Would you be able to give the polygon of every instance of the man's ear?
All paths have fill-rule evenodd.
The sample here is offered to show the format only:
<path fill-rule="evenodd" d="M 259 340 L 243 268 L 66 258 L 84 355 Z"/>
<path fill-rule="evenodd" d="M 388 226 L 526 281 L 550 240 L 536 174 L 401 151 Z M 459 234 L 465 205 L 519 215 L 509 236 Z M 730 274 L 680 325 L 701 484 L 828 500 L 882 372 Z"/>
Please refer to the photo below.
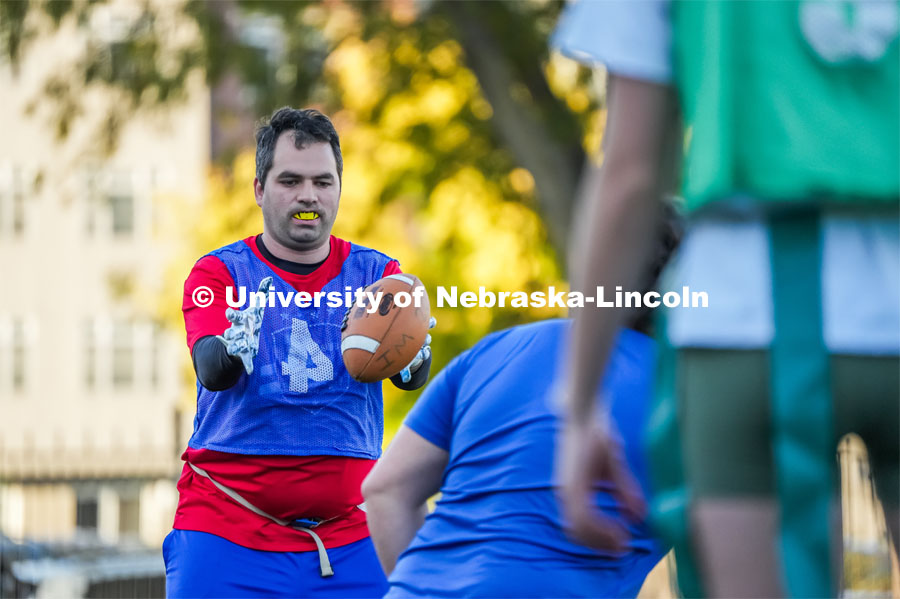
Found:
<path fill-rule="evenodd" d="M 254 178 L 253 182 L 255 199 L 258 206 L 262 206 L 263 191 L 263 186 L 258 178 Z"/>

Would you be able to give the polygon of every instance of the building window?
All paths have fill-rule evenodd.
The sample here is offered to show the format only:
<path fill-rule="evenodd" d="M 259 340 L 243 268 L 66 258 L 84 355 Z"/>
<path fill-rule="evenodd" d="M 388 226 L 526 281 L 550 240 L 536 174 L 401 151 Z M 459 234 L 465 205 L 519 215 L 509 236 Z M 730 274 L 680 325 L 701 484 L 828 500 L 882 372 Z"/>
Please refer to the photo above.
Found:
<path fill-rule="evenodd" d="M 161 325 L 155 322 L 152 325 L 151 349 L 150 382 L 153 389 L 157 389 L 160 385 L 161 371 L 161 359 L 160 354 L 163 350 L 162 344 L 163 340 L 163 333 Z"/>
<path fill-rule="evenodd" d="M 76 504 L 76 528 L 80 530 L 96 532 L 98 528 L 98 499 L 95 495 L 88 497 L 78 497 Z"/>
<path fill-rule="evenodd" d="M 125 170 L 120 170 L 112 172 L 107 193 L 107 197 L 112 233 L 116 236 L 124 236 L 131 235 L 134 230 L 135 209 L 134 188 L 131 173 Z"/>
<path fill-rule="evenodd" d="M 27 213 L 26 202 L 35 200 L 33 190 L 34 184 L 33 173 L 21 167 L 7 164 L 0 166 L 0 234 L 19 237 L 23 235 L 26 227 Z"/>
<path fill-rule="evenodd" d="M 13 175 L 13 181 L 11 202 L 12 216 L 11 220 L 13 233 L 18 236 L 23 234 L 25 227 L 25 206 L 26 186 L 25 175 L 20 168 L 15 168 Z"/>
<path fill-rule="evenodd" d="M 137 537 L 140 530 L 140 505 L 139 496 L 131 496 L 127 497 L 120 497 L 119 502 L 119 534 L 123 536 L 130 536 Z"/>
<path fill-rule="evenodd" d="M 0 236 L 3 236 L 7 227 L 8 218 L 6 213 L 7 209 L 8 200 L 11 195 L 12 186 L 11 179 L 11 168 L 0 166 Z"/>
<path fill-rule="evenodd" d="M 84 323 L 83 336 L 83 346 L 85 386 L 89 389 L 94 389 L 96 385 L 96 375 L 97 343 L 94 322 L 91 318 Z"/>
<path fill-rule="evenodd" d="M 110 209 L 113 234 L 122 236 L 132 234 L 134 229 L 134 200 L 132 194 L 114 194 L 109 196 L 108 200 Z"/>
<path fill-rule="evenodd" d="M 101 196 L 100 174 L 98 168 L 89 168 L 84 173 L 84 219 L 85 233 L 89 238 L 94 236 L 96 228 L 97 210 L 97 198 Z"/>
<path fill-rule="evenodd" d="M 26 384 L 26 337 L 25 324 L 22 319 L 14 319 L 13 323 L 12 332 L 11 356 L 12 358 L 12 385 L 14 390 L 19 391 L 23 390 Z"/>
<path fill-rule="evenodd" d="M 113 340 L 112 370 L 113 386 L 119 388 L 131 386 L 134 378 L 134 349 L 133 326 L 130 321 L 115 321 L 113 325 Z"/>

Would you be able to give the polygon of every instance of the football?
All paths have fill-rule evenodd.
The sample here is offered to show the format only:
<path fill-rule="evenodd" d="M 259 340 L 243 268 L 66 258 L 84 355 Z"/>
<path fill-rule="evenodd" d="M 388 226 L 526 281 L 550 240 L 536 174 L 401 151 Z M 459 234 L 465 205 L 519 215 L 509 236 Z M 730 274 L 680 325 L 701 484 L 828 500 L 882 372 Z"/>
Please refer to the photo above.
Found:
<path fill-rule="evenodd" d="M 342 334 L 341 352 L 345 366 L 354 379 L 361 382 L 377 382 L 397 374 L 412 361 L 426 339 L 430 317 L 430 306 L 426 290 L 421 281 L 413 275 L 404 273 L 390 275 L 379 280 L 365 288 L 363 299 L 351 307 Z"/>

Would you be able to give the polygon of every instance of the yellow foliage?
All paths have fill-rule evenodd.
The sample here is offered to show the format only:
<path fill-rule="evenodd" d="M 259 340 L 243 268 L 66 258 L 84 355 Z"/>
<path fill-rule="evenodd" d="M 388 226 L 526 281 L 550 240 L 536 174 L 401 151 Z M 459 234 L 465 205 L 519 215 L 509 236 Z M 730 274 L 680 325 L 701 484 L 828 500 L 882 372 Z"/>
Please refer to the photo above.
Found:
<path fill-rule="evenodd" d="M 490 119 L 493 115 L 493 109 L 489 103 L 484 98 L 476 97 L 471 100 L 470 107 L 475 117 L 484 120 Z"/>
<path fill-rule="evenodd" d="M 520 167 L 512 170 L 509 175 L 510 185 L 515 191 L 521 194 L 531 194 L 534 190 L 535 184 L 534 179 L 530 172 L 526 169 Z"/>
<path fill-rule="evenodd" d="M 336 225 L 350 237 L 355 235 L 367 225 L 375 208 L 375 201 L 380 194 L 385 182 L 383 175 L 371 163 L 359 163 L 345 170 L 339 210 L 341 217 Z"/>
<path fill-rule="evenodd" d="M 589 116 L 587 129 L 584 141 L 584 145 L 587 155 L 595 160 L 599 164 L 602 159 L 602 140 L 605 129 L 607 109 L 602 109 L 595 112 Z"/>
<path fill-rule="evenodd" d="M 435 48 L 428 53 L 428 61 L 440 74 L 444 75 L 448 74 L 458 67 L 459 62 L 462 52 L 460 47 L 454 40 L 448 40 Z"/>
<path fill-rule="evenodd" d="M 445 152 L 449 152 L 458 148 L 470 139 L 470 134 L 469 129 L 460 123 L 452 123 L 447 126 L 442 128 L 436 133 L 435 144 L 436 149 Z"/>
<path fill-rule="evenodd" d="M 354 37 L 350 37 L 341 42 L 329 56 L 326 63 L 326 67 L 330 73 L 336 76 L 340 87 L 344 91 L 342 98 L 344 106 L 364 113 L 371 111 L 383 94 L 382 74 L 387 71 L 388 61 L 383 44 L 379 39 L 366 42 Z"/>
<path fill-rule="evenodd" d="M 589 108 L 590 104 L 590 99 L 585 90 L 581 89 L 574 90 L 565 97 L 567 105 L 573 112 L 583 112 Z"/>
<path fill-rule="evenodd" d="M 419 59 L 421 55 L 418 49 L 408 40 L 403 40 L 394 51 L 394 58 L 400 65 L 410 66 L 414 65 Z"/>
<path fill-rule="evenodd" d="M 334 40 L 345 39 L 357 34 L 362 26 L 358 11 L 348 4 L 337 2 L 331 2 L 318 5 L 311 3 L 304 12 L 312 12 L 319 21 L 322 32 L 328 38 Z"/>
<path fill-rule="evenodd" d="M 387 102 L 383 110 L 380 124 L 384 127 L 384 132 L 388 135 L 396 137 L 402 134 L 413 125 L 419 122 L 416 112 L 416 103 L 410 95 L 404 94 L 391 97 Z"/>
<path fill-rule="evenodd" d="M 559 96 L 565 95 L 568 91 L 574 89 L 578 84 L 579 63 L 574 60 L 568 58 L 556 50 L 552 50 L 544 70 L 548 84 L 553 92 Z"/>
<path fill-rule="evenodd" d="M 405 141 L 390 140 L 386 140 L 378 146 L 375 153 L 372 157 L 374 161 L 383 171 L 389 177 L 395 173 L 405 170 L 422 166 L 425 161 L 424 155 L 413 145 Z"/>
<path fill-rule="evenodd" d="M 465 91 L 460 89 L 451 82 L 444 80 L 435 80 L 428 88 L 424 90 L 417 103 L 417 107 L 420 112 L 423 121 L 435 125 L 443 125 L 462 108 L 466 100 Z"/>

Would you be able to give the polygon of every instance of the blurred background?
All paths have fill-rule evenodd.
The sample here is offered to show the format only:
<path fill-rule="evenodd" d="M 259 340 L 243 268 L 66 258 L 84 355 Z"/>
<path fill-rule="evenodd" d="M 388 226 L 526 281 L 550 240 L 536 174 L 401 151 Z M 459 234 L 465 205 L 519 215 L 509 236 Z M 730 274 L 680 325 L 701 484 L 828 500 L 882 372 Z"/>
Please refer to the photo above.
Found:
<path fill-rule="evenodd" d="M 162 597 L 164 572 L 159 546 L 171 527 L 177 496 L 175 484 L 194 415 L 194 379 L 180 313 L 182 284 L 195 260 L 216 247 L 261 231 L 263 220 L 252 196 L 255 122 L 281 106 L 314 107 L 331 116 L 341 136 L 345 165 L 342 202 L 334 234 L 396 257 L 404 270 L 422 277 L 432 295 L 437 285 L 498 291 L 565 288 L 565 250 L 578 179 L 589 156 L 599 159 L 604 111 L 603 77 L 547 50 L 563 1 L 459 2 L 407 0 L 301 2 L 128 0 L 0 1 L 0 408 L 0 596 Z M 850 440 L 842 445 L 845 545 L 853 552 L 845 563 L 845 589 L 871 596 L 891 596 L 891 563 L 861 444 Z M 489 331 L 564 313 L 559 310 L 435 309 L 434 372 Z M 418 395 L 385 386 L 386 443 Z M 648 596 L 672 596 L 664 566 L 645 589 Z"/>

